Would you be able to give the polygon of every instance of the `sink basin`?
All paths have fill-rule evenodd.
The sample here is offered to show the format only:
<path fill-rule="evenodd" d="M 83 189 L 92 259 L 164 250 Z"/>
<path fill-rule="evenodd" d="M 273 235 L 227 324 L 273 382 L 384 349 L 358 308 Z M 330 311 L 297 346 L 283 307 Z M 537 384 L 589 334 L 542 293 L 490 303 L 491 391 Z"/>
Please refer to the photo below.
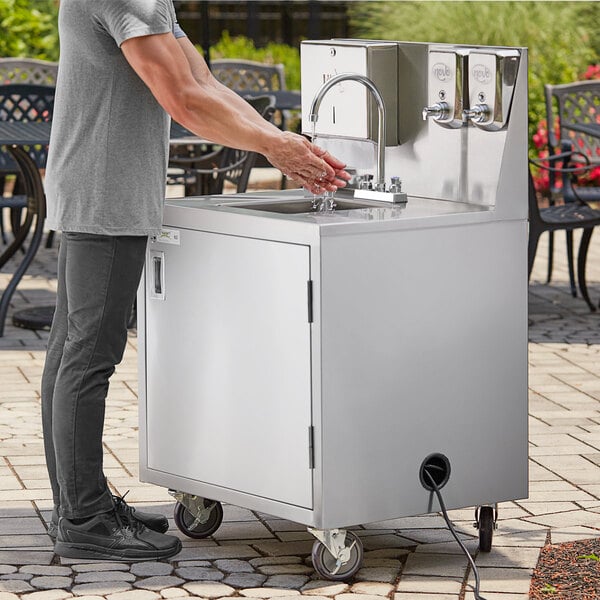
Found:
<path fill-rule="evenodd" d="M 276 201 L 257 203 L 248 202 L 241 204 L 229 204 L 229 206 L 251 210 L 288 214 L 319 213 L 318 209 L 313 208 L 313 204 L 312 200 L 306 199 L 302 200 L 288 201 Z M 321 212 L 329 213 L 342 210 L 351 210 L 364 208 L 373 206 L 373 204 L 360 203 L 352 201 L 338 200 L 336 198 L 334 211 L 329 210 Z"/>

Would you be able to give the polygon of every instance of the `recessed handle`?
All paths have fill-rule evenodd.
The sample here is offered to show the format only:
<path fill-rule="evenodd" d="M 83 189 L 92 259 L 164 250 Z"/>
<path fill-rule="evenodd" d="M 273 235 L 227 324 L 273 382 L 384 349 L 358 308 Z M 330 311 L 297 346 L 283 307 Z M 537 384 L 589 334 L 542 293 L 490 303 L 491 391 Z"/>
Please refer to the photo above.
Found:
<path fill-rule="evenodd" d="M 150 298 L 164 300 L 165 298 L 165 273 L 164 264 L 165 266 L 164 252 L 155 251 L 151 253 L 148 267 L 149 273 L 149 288 Z"/>

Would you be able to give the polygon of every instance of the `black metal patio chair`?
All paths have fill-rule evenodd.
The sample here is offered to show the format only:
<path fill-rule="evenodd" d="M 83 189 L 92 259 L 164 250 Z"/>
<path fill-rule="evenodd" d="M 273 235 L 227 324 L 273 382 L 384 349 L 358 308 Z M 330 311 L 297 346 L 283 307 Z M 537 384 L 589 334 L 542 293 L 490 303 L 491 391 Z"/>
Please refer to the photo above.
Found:
<path fill-rule="evenodd" d="M 553 167 L 549 172 L 551 204 L 559 197 L 566 203 L 575 203 L 579 205 L 589 202 L 600 201 L 600 187 L 581 186 L 581 175 L 593 168 L 600 166 L 600 80 L 591 80 L 558 85 L 545 85 L 545 93 L 548 139 L 549 160 Z M 567 254 L 571 291 L 572 295 L 576 297 L 572 230 L 566 230 Z M 557 155 L 572 151 L 585 155 L 589 159 L 586 168 L 573 172 L 570 163 L 571 159 L 567 156 L 561 166 Z M 547 281 L 551 281 L 553 266 L 554 236 L 550 231 Z"/>

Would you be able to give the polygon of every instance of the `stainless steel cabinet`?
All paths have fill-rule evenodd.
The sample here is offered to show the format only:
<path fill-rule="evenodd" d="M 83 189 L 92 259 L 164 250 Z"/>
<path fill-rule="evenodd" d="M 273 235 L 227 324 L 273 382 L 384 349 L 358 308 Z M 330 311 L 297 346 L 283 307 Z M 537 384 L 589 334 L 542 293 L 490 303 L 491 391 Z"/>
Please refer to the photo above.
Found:
<path fill-rule="evenodd" d="M 179 244 L 156 244 L 150 251 L 147 285 L 149 293 L 146 308 L 147 461 L 150 469 L 213 485 L 311 509 L 313 501 L 309 448 L 309 429 L 311 422 L 310 324 L 308 316 L 307 283 L 310 279 L 309 246 L 180 229 Z"/>
<path fill-rule="evenodd" d="M 432 498 L 419 481 L 419 466 L 428 455 L 441 451 L 450 461 L 452 474 L 444 492 L 448 507 L 490 503 L 523 496 L 527 487 L 526 318 L 526 223 L 522 221 L 490 221 L 485 212 L 474 210 L 463 215 L 435 215 L 447 206 L 414 199 L 404 212 L 387 222 L 323 216 L 305 224 L 269 217 L 254 217 L 246 211 L 221 210 L 201 198 L 166 206 L 166 228 L 176 233 L 177 243 L 150 242 L 143 294 L 140 298 L 141 478 L 159 485 L 239 505 L 325 529 L 430 512 Z M 419 216 L 429 205 L 430 217 Z"/>

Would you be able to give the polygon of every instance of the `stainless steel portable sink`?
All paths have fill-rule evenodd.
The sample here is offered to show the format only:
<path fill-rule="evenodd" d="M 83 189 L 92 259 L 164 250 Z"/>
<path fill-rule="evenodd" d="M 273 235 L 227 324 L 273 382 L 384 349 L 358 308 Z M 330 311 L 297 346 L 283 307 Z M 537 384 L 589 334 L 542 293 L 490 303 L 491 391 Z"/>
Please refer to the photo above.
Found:
<path fill-rule="evenodd" d="M 447 508 L 476 507 L 481 550 L 490 551 L 498 502 L 527 497 L 527 50 L 355 40 L 303 42 L 303 120 L 306 129 L 316 126 L 317 143 L 348 162 L 360 175 L 377 170 L 396 177 L 389 186 L 365 176 L 355 183 L 354 199 L 338 195 L 335 210 L 313 210 L 313 199 L 300 190 L 168 200 L 165 207 L 163 232 L 150 242 L 138 302 L 140 377 L 140 479 L 173 490 L 177 526 L 190 537 L 207 537 L 221 525 L 222 501 L 302 523 L 314 534 L 313 565 L 322 577 L 348 579 L 361 567 L 363 545 L 349 526 L 439 511 L 439 505 L 425 474 L 435 471 Z M 377 108 L 369 91 L 352 78 L 338 79 L 328 92 L 318 87 L 346 65 L 354 65 L 376 86 L 395 81 L 384 94 L 386 111 L 396 111 L 397 136 L 388 137 L 382 152 L 375 142 Z M 344 137 L 344 103 L 351 101 L 360 126 Z M 322 97 L 317 120 L 309 119 L 315 95 Z"/>

